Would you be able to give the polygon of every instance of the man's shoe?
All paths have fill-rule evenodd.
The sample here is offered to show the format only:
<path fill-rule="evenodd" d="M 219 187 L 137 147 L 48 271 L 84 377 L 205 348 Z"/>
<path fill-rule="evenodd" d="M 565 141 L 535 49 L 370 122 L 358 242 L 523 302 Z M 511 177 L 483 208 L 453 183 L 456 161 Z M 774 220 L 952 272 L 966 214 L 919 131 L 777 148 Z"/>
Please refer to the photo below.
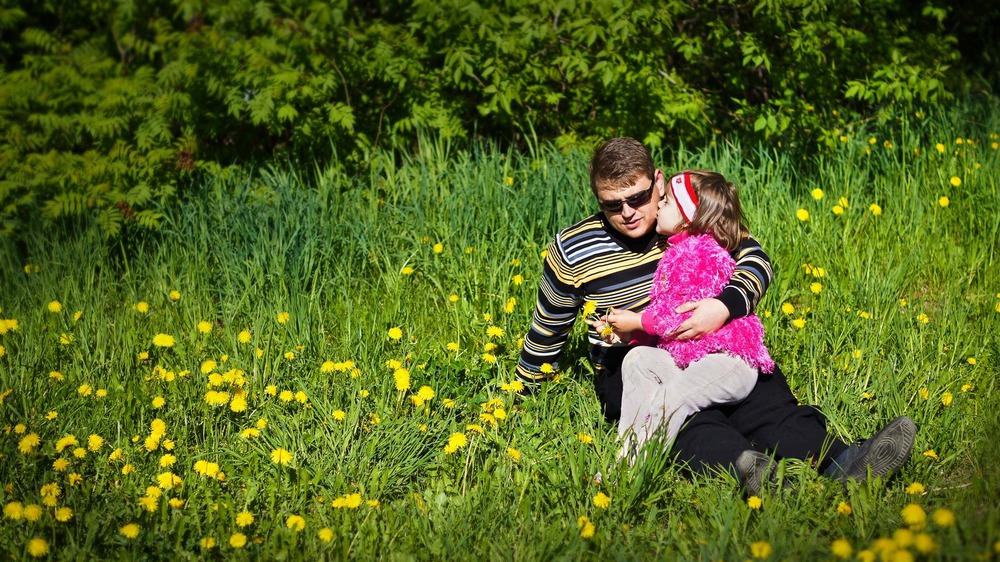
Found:
<path fill-rule="evenodd" d="M 852 445 L 834 460 L 823 474 L 846 483 L 850 479 L 862 482 L 869 477 L 875 478 L 884 477 L 899 469 L 907 460 L 913 445 L 917 427 L 911 419 L 905 416 L 899 416 L 870 438 L 860 443 Z"/>
<path fill-rule="evenodd" d="M 735 461 L 735 468 L 741 485 L 750 496 L 760 496 L 765 483 L 774 484 L 775 463 L 772 458 L 760 452 L 752 450 L 744 450 Z"/>

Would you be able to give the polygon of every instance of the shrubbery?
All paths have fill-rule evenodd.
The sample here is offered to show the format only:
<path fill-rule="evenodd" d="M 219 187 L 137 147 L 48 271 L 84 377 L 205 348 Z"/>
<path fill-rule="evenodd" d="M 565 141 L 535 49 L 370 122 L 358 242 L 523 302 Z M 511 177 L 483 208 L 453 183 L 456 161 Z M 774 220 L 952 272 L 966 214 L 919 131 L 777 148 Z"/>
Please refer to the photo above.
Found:
<path fill-rule="evenodd" d="M 454 140 L 481 137 L 523 143 L 549 138 L 566 144 L 617 135 L 634 135 L 655 147 L 700 142 L 714 133 L 811 148 L 830 143 L 843 131 L 887 108 L 940 102 L 965 92 L 975 71 L 991 80 L 996 70 L 964 68 L 952 24 L 973 13 L 897 0 L 872 0 L 861 3 L 782 0 L 743 2 L 516 0 L 475 3 L 462 0 L 431 0 L 356 2 L 212 0 L 81 0 L 76 2 L 0 0 L 0 131 L 0 232 L 9 233 L 41 211 L 45 218 L 92 214 L 105 233 L 115 236 L 126 223 L 156 228 L 162 208 L 198 173 L 224 173 L 228 167 L 282 156 L 303 162 L 335 160 L 349 173 L 360 170 L 378 147 L 409 151 L 423 131 Z M 979 18 L 980 23 L 999 19 L 989 11 Z M 974 62 L 990 63 L 989 53 Z"/>

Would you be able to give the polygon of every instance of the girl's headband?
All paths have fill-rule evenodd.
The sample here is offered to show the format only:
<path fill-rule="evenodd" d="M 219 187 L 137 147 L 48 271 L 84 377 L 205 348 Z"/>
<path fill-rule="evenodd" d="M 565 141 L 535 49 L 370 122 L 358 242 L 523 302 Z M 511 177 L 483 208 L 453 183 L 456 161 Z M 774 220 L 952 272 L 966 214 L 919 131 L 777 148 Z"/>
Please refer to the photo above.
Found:
<path fill-rule="evenodd" d="M 685 221 L 689 223 L 692 221 L 698 204 L 698 199 L 691 182 L 691 176 L 687 173 L 681 173 L 672 177 L 670 183 L 670 187 L 674 197 L 677 202 L 682 215 Z"/>

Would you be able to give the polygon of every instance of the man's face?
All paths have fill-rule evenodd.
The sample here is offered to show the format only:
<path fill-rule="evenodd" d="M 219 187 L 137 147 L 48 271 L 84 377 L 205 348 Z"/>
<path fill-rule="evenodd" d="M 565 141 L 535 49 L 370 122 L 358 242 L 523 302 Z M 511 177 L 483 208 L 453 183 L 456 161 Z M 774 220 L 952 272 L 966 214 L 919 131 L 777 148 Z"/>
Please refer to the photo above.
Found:
<path fill-rule="evenodd" d="M 652 179 L 643 175 L 630 185 L 618 188 L 610 186 L 598 186 L 597 197 L 605 216 L 616 231 L 629 238 L 642 238 L 655 229 L 658 204 L 664 189 L 662 173 L 656 170 Z"/>

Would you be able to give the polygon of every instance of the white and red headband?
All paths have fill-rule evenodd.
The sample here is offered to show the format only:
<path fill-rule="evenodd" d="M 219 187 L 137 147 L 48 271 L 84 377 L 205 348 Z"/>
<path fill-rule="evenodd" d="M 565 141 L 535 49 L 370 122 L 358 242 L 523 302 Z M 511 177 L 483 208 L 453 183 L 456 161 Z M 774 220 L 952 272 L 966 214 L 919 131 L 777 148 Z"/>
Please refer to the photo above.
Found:
<path fill-rule="evenodd" d="M 670 188 L 685 221 L 690 223 L 695 215 L 698 203 L 698 199 L 691 182 L 691 176 L 687 173 L 681 173 L 672 177 L 670 181 Z"/>

